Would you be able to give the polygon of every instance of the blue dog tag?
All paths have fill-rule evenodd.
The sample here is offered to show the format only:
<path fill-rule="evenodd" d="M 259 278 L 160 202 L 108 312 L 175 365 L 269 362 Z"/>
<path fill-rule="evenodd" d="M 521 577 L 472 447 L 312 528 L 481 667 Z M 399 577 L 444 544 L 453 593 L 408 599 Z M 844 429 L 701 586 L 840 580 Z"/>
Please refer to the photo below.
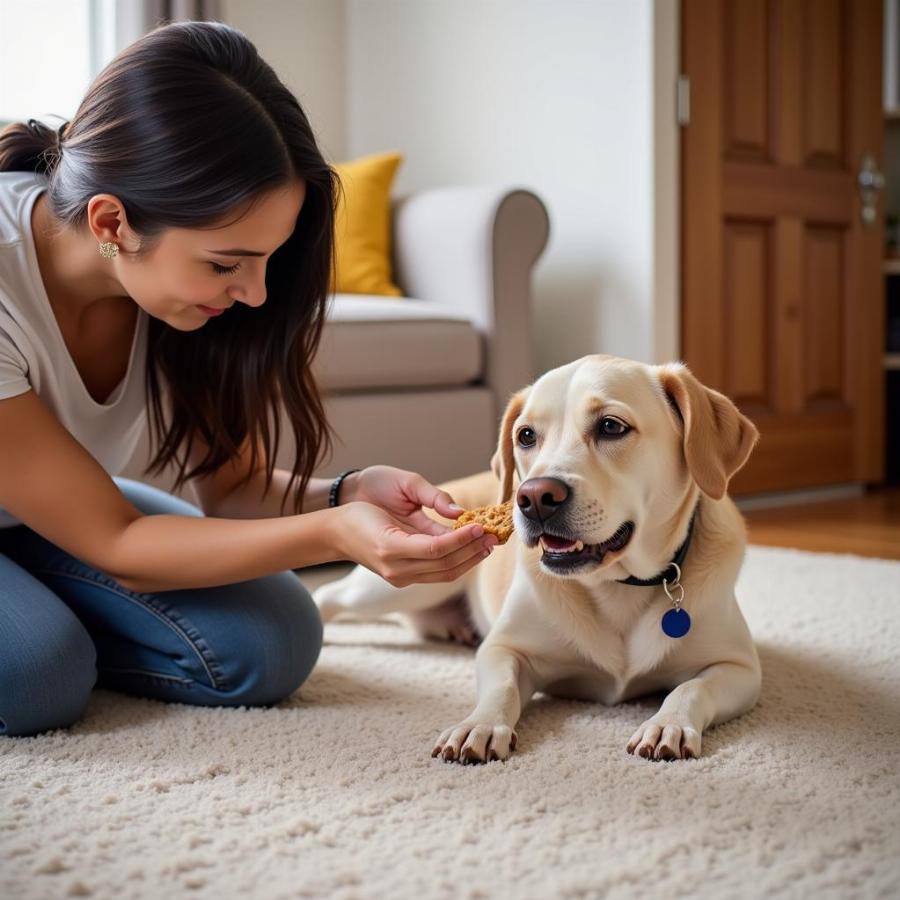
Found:
<path fill-rule="evenodd" d="M 664 614 L 661 621 L 661 628 L 666 635 L 672 638 L 680 638 L 687 634 L 691 626 L 691 622 L 689 614 L 683 609 L 671 609 Z"/>

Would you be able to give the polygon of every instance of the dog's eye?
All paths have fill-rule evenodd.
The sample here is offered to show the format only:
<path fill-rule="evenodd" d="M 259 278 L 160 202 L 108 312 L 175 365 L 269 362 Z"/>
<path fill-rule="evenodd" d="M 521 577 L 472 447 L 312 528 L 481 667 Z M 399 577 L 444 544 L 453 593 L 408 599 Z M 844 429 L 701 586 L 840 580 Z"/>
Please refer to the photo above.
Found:
<path fill-rule="evenodd" d="M 600 437 L 620 437 L 631 430 L 627 425 L 616 419 L 609 417 L 605 417 L 598 423 L 598 433 Z"/>
<path fill-rule="evenodd" d="M 536 436 L 533 430 L 528 427 L 524 427 L 517 433 L 517 442 L 520 447 L 532 447 L 536 442 Z"/>

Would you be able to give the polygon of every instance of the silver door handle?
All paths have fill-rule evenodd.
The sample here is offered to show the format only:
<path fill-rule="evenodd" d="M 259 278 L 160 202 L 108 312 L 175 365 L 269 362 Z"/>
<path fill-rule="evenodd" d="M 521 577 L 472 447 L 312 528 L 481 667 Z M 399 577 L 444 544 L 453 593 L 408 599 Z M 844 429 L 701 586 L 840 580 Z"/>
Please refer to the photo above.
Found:
<path fill-rule="evenodd" d="M 878 192 L 884 188 L 885 180 L 883 173 L 878 168 L 874 156 L 870 153 L 865 153 L 863 157 L 857 180 L 860 194 L 861 204 L 860 216 L 864 224 L 870 226 L 876 222 L 877 216 Z"/>

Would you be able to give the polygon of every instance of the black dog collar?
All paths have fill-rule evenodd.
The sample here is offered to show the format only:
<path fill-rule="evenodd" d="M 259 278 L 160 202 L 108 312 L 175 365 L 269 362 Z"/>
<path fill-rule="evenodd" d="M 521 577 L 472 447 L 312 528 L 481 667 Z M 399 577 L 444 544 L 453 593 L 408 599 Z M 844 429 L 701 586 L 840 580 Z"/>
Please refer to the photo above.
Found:
<path fill-rule="evenodd" d="M 619 583 L 638 586 L 653 586 L 662 585 L 664 580 L 671 582 L 678 579 L 678 572 L 681 568 L 690 546 L 697 510 L 696 506 L 691 517 L 686 538 L 675 554 L 672 561 L 679 569 L 675 569 L 671 563 L 655 577 L 643 580 L 631 575 L 628 579 L 617 580 Z"/>

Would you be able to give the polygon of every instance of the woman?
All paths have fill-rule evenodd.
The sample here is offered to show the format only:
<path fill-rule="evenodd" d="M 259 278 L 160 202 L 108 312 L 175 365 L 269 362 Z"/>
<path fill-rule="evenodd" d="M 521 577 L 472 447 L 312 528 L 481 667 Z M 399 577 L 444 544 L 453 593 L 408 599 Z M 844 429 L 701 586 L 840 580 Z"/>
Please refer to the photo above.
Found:
<path fill-rule="evenodd" d="M 0 734 L 25 735 L 70 725 L 80 717 L 93 684 L 160 699 L 207 705 L 266 705 L 290 695 L 311 672 L 321 648 L 322 626 L 315 605 L 291 569 L 338 559 L 357 561 L 397 585 L 455 579 L 486 556 L 496 539 L 475 526 L 452 531 L 427 518 L 423 506 L 458 518 L 452 498 L 414 473 L 379 465 L 326 480 L 310 477 L 331 441 L 310 367 L 322 330 L 331 275 L 335 175 L 322 158 L 302 108 L 242 34 L 219 23 L 180 23 L 159 28 L 125 50 L 99 74 L 72 120 L 57 131 L 33 121 L 0 132 L 0 724 Z M 113 476 L 127 463 L 149 418 L 155 453 L 147 472 L 177 466 L 175 489 L 191 480 L 204 510 L 153 487 Z M 274 469 L 282 407 L 297 441 L 293 471 Z"/>

